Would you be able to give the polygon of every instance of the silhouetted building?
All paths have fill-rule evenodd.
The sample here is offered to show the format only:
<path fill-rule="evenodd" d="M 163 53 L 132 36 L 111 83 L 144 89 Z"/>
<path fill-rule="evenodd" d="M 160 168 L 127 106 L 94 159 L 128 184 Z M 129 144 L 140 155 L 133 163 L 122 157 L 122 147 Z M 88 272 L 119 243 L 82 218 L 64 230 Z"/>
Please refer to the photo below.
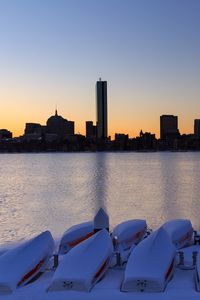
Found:
<path fill-rule="evenodd" d="M 94 123 L 91 121 L 86 121 L 86 138 L 91 139 L 95 138 L 96 136 L 96 126 L 92 124 Z"/>
<path fill-rule="evenodd" d="M 127 141 L 129 139 L 129 135 L 128 134 L 116 133 L 115 134 L 115 141 L 121 142 L 122 141 Z"/>
<path fill-rule="evenodd" d="M 69 135 L 74 135 L 74 123 L 73 121 L 69 121 L 58 115 L 56 109 L 54 117 L 53 115 L 47 120 L 46 133 L 51 134 L 57 134 L 59 138 L 63 138 Z"/>
<path fill-rule="evenodd" d="M 42 132 L 42 126 L 40 124 L 36 123 L 26 123 L 25 128 L 25 133 L 24 131 L 25 136 L 27 134 L 41 134 Z"/>
<path fill-rule="evenodd" d="M 163 139 L 173 139 L 177 138 L 180 134 L 179 135 L 178 124 L 178 117 L 173 115 L 163 115 L 161 116 L 160 117 L 160 138 Z"/>
<path fill-rule="evenodd" d="M 200 119 L 195 119 L 194 122 L 194 133 L 195 137 L 200 138 Z"/>
<path fill-rule="evenodd" d="M 96 83 L 96 92 L 97 110 L 97 138 L 103 139 L 107 138 L 107 82 L 105 81 L 101 81 L 101 77 Z"/>
<path fill-rule="evenodd" d="M 12 138 L 12 132 L 11 132 L 6 129 L 0 129 L 0 139 L 8 139 Z"/>
<path fill-rule="evenodd" d="M 128 134 L 116 133 L 115 132 L 114 148 L 116 150 L 121 150 L 119 151 L 127 150 L 127 145 L 129 140 L 129 136 Z"/>
<path fill-rule="evenodd" d="M 153 134 L 149 132 L 147 132 L 143 133 L 142 129 L 140 132 L 140 136 L 135 138 L 138 143 L 138 148 L 141 149 L 154 149 L 156 145 L 155 146 L 156 137 L 155 139 L 155 134 Z"/>

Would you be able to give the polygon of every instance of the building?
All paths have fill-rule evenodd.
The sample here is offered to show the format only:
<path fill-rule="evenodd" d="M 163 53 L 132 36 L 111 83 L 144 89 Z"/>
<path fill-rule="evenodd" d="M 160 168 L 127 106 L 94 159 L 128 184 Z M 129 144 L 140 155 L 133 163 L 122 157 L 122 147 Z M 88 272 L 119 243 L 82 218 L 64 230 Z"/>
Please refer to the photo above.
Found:
<path fill-rule="evenodd" d="M 164 115 L 160 116 L 160 138 L 163 139 L 174 139 L 180 136 L 180 134 L 178 128 L 178 117 L 173 115 Z"/>
<path fill-rule="evenodd" d="M 194 122 L 194 133 L 195 137 L 200 138 L 200 119 L 195 119 Z"/>
<path fill-rule="evenodd" d="M 73 121 L 69 121 L 61 116 L 57 115 L 57 109 L 54 116 L 52 116 L 47 120 L 46 131 L 47 134 L 58 134 L 56 135 L 60 138 L 64 138 L 71 135 L 74 135 L 74 123 Z"/>
<path fill-rule="evenodd" d="M 107 82 L 105 81 L 101 81 L 101 77 L 96 83 L 96 93 L 97 111 L 97 138 L 102 139 L 106 139 L 108 134 L 107 125 Z"/>
<path fill-rule="evenodd" d="M 115 141 L 119 142 L 123 141 L 127 141 L 129 139 L 129 135 L 127 134 L 119 133 L 115 133 Z"/>
<path fill-rule="evenodd" d="M 0 129 L 0 139 L 11 139 L 12 137 L 12 132 L 11 132 L 6 129 Z"/>
<path fill-rule="evenodd" d="M 40 134 L 41 136 L 42 132 L 42 126 L 40 124 L 36 123 L 26 123 L 25 125 L 25 129 L 24 133 L 25 135 L 30 134 Z"/>
<path fill-rule="evenodd" d="M 86 138 L 91 139 L 97 138 L 96 137 L 96 126 L 92 124 L 94 123 L 91 121 L 86 121 Z"/>

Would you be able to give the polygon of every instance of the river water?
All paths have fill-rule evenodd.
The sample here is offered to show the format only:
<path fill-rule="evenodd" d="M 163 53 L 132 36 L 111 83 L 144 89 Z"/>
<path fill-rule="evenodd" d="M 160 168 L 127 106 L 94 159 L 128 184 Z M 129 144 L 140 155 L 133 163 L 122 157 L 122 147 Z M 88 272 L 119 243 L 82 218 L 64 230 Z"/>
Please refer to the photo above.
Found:
<path fill-rule="evenodd" d="M 51 231 L 55 238 L 59 237 L 69 226 L 91 219 L 99 207 L 105 207 L 110 217 L 111 228 L 120 222 L 125 220 L 139 218 L 146 219 L 149 226 L 154 229 L 167 220 L 175 218 L 190 218 L 196 230 L 200 228 L 200 153 L 189 152 L 181 153 L 170 152 L 144 153 L 62 153 L 28 154 L 0 154 L 0 244 L 26 239 L 47 229 Z"/>

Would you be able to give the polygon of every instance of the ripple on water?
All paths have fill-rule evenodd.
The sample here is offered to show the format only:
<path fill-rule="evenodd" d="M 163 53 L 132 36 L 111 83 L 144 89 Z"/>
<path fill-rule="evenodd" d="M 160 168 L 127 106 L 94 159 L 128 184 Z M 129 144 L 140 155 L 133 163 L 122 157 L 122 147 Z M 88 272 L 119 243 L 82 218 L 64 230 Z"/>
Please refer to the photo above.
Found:
<path fill-rule="evenodd" d="M 177 218 L 190 218 L 195 228 L 200 229 L 199 219 L 200 171 L 200 153 L 165 153 L 60 153 L 38 154 L 0 154 L 0 243 L 28 238 L 47 229 L 51 230 L 54 236 L 59 236 L 71 225 L 91 219 L 100 206 L 105 207 L 110 216 L 111 227 L 124 220 L 136 218 L 146 219 L 151 228 L 156 228 L 168 219 Z"/>

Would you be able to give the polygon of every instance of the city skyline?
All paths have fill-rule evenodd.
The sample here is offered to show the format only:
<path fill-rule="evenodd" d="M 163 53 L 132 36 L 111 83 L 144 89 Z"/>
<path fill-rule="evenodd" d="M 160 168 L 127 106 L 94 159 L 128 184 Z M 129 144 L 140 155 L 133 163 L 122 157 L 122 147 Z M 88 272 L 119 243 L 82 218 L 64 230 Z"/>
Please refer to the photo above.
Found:
<path fill-rule="evenodd" d="M 96 119 L 93 125 L 93 121 L 89 120 L 85 120 L 85 126 L 84 133 L 76 132 L 75 127 L 75 121 L 69 121 L 69 119 L 58 113 L 57 104 L 55 110 L 55 114 L 50 116 L 46 121 L 47 127 L 47 133 L 51 133 L 60 135 L 68 134 L 72 135 L 77 134 L 81 134 L 85 136 L 95 137 L 99 139 L 106 139 L 109 137 L 113 138 L 117 135 L 127 135 L 131 138 L 129 134 L 125 132 L 119 132 L 115 131 L 112 135 L 108 135 L 108 127 L 109 119 L 107 113 L 107 81 L 102 81 L 100 77 L 95 86 L 96 98 L 95 102 L 96 104 Z M 197 134 L 199 137 L 199 123 L 200 119 L 193 119 L 193 131 L 188 133 L 184 132 L 180 132 L 178 122 L 178 117 L 171 114 L 162 114 L 160 117 L 159 130 L 159 134 L 153 133 L 157 138 L 165 139 L 165 129 L 168 136 L 170 133 L 170 138 L 182 134 Z M 38 122 L 33 122 L 29 120 L 25 123 L 23 133 L 18 136 L 14 136 L 12 131 L 13 137 L 18 137 L 24 134 L 28 133 L 39 133 L 45 125 Z M 139 132 L 135 134 L 132 138 L 139 136 L 144 131 L 141 126 Z M 11 132 L 8 128 L 1 128 L 6 131 Z M 152 133 L 151 131 L 145 130 L 146 133 Z"/>
<path fill-rule="evenodd" d="M 15 136 L 18 137 L 28 134 L 32 133 L 40 135 L 43 131 L 46 126 L 48 127 L 47 133 L 52 134 L 63 135 L 82 135 L 94 139 L 103 139 L 105 140 L 116 137 L 116 135 L 129 136 L 129 138 L 135 138 L 139 136 L 143 135 L 144 130 L 142 129 L 134 136 L 130 136 L 129 134 L 122 132 L 115 132 L 114 136 L 104 135 L 101 130 L 101 135 L 98 135 L 98 112 L 96 122 L 89 120 L 85 120 L 85 128 L 83 134 L 75 131 L 75 122 L 67 119 L 62 114 L 58 114 L 58 111 L 56 107 L 54 115 L 50 115 L 46 121 L 41 124 L 29 121 L 24 124 L 24 130 L 21 136 Z M 184 132 L 180 132 L 179 127 L 179 123 L 178 116 L 166 114 L 164 114 L 159 117 L 159 134 L 160 135 L 156 136 L 155 132 L 145 131 L 146 134 L 151 134 L 155 135 L 157 139 L 166 139 L 166 137 L 171 139 L 175 139 L 182 135 L 192 135 L 198 137 L 200 136 L 200 119 L 193 119 L 193 130 L 188 133 Z M 7 128 L 1 128 L 0 131 L 6 131 L 14 137 L 12 132 Z M 103 124 L 100 125 L 105 131 L 106 133 L 108 128 L 105 129 Z M 103 81 L 106 83 L 106 92 L 107 90 L 107 81 Z M 98 109 L 98 100 L 96 110 L 100 110 Z M 106 126 L 108 121 L 106 120 Z M 61 120 L 62 126 L 60 123 Z"/>
<path fill-rule="evenodd" d="M 199 18 L 200 6 L 200 1 L 172 0 L 164 2 L 155 0 L 149 1 L 133 1 L 103 0 L 100 7 L 98 1 L 87 0 L 83 3 L 77 0 L 73 1 L 40 1 L 28 2 L 23 0 L 15 1 L 11 0 L 0 2 L 0 27 L 1 45 L 0 54 L 1 60 L 0 81 L 1 85 L 0 94 L 1 101 L 0 122 L 0 127 L 9 129 L 16 136 L 23 134 L 25 123 L 29 121 L 43 124 L 52 113 L 57 105 L 58 109 L 66 119 L 75 121 L 77 133 L 85 134 L 85 120 L 96 120 L 94 83 L 96 78 L 103 77 L 109 82 L 108 105 L 109 130 L 108 135 L 114 136 L 115 132 L 122 132 L 135 137 L 141 130 L 153 132 L 159 137 L 159 117 L 163 114 L 171 114 L 179 116 L 179 128 L 181 133 L 193 133 L 194 119 L 199 119 L 200 71 L 200 39 L 199 32 L 200 22 Z"/>

